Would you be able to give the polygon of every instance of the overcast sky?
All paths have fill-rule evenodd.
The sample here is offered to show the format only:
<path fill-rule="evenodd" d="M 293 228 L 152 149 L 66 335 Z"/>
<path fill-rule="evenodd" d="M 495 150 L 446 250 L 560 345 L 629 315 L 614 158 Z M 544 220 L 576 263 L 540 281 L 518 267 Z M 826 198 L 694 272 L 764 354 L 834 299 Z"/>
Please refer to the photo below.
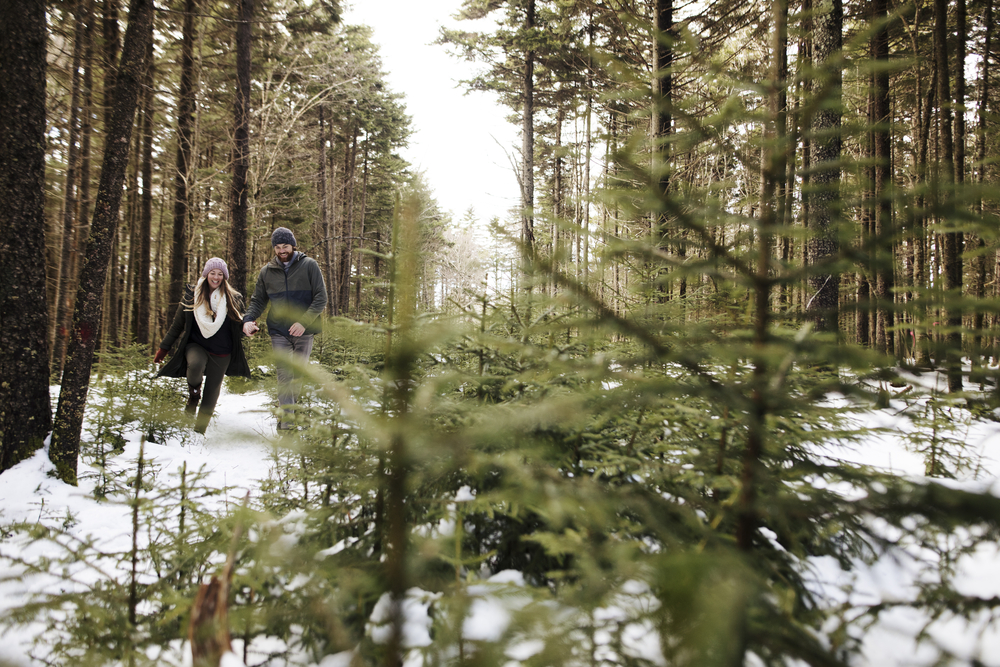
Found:
<path fill-rule="evenodd" d="M 432 45 L 442 25 L 470 30 L 475 24 L 456 21 L 452 17 L 460 8 L 461 0 L 355 0 L 347 6 L 344 16 L 345 23 L 367 25 L 373 28 L 373 41 L 378 44 L 390 88 L 404 95 L 407 112 L 412 118 L 413 135 L 403 155 L 419 171 L 424 171 L 442 209 L 453 212 L 456 221 L 461 220 L 469 206 L 474 208 L 478 220 L 487 221 L 493 216 L 506 217 L 508 210 L 518 205 L 518 186 L 509 158 L 519 140 L 519 129 L 504 119 L 510 110 L 502 107 L 494 95 L 483 93 L 466 93 L 457 81 L 470 77 L 480 66 L 450 56 L 444 47 Z"/>

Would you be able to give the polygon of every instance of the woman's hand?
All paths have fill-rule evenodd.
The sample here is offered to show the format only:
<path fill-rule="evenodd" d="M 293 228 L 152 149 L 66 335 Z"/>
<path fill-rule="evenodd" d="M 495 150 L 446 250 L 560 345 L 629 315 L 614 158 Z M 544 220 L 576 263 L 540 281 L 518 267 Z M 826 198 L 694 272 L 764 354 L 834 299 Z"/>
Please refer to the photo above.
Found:
<path fill-rule="evenodd" d="M 154 359 L 154 363 L 162 363 L 166 356 L 169 350 L 163 348 L 159 348 L 155 354 Z"/>
<path fill-rule="evenodd" d="M 254 335 L 259 329 L 255 322 L 250 321 L 243 323 L 243 331 L 246 336 L 250 337 Z"/>

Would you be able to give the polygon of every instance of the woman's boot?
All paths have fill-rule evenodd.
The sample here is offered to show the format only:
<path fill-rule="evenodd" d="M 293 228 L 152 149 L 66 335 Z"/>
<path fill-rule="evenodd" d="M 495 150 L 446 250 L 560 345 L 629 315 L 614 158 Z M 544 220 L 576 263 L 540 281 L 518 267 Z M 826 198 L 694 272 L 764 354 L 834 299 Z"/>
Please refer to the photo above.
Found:
<path fill-rule="evenodd" d="M 193 416 L 196 412 L 199 401 L 201 397 L 201 386 L 189 386 L 189 398 L 185 410 L 189 414 Z"/>

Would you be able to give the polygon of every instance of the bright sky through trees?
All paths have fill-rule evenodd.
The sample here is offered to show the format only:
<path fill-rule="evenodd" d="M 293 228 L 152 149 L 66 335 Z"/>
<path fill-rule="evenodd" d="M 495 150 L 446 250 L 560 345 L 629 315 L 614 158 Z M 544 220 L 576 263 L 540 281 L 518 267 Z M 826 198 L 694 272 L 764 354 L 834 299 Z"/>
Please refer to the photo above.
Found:
<path fill-rule="evenodd" d="M 384 68 L 391 90 L 404 94 L 407 111 L 413 118 L 414 135 L 403 155 L 418 170 L 424 171 L 440 205 L 460 220 L 469 206 L 474 207 L 478 220 L 486 221 L 495 216 L 504 217 L 509 209 L 518 205 L 518 185 L 508 157 L 518 140 L 518 128 L 504 119 L 508 112 L 495 97 L 481 93 L 466 94 L 457 82 L 471 77 L 478 65 L 458 60 L 447 53 L 444 47 L 433 44 L 442 25 L 470 30 L 480 27 L 475 23 L 453 19 L 460 7 L 462 0 L 430 0 L 418 3 L 407 0 L 360 0 L 347 6 L 344 19 L 347 23 L 368 25 L 373 28 L 373 42 L 379 45 Z"/>

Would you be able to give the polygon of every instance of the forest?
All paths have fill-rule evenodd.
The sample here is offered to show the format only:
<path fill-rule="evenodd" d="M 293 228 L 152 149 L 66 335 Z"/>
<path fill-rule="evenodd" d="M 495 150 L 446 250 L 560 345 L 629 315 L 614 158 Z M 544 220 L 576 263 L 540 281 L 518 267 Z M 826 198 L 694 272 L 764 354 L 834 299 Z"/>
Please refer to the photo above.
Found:
<path fill-rule="evenodd" d="M 427 177 L 400 156 L 414 130 L 404 97 L 390 88 L 371 28 L 347 23 L 339 0 L 22 0 L 0 2 L 0 292 L 0 490 L 47 460 L 27 511 L 0 506 L 0 629 L 31 628 L 33 649 L 9 665 L 475 665 L 842 666 L 878 664 L 869 639 L 906 614 L 908 642 L 891 665 L 1000 665 L 1000 599 L 999 572 L 1000 496 L 995 433 L 1000 432 L 1000 90 L 993 0 L 766 0 L 462 0 L 458 16 L 470 29 L 441 28 L 436 47 L 476 65 L 464 89 L 493 96 L 520 130 L 520 145 L 507 147 L 521 202 L 501 218 L 442 210 Z M 269 428 L 239 445 L 266 459 L 244 499 L 193 462 L 235 436 L 221 413 L 200 441 L 183 409 L 182 386 L 154 375 L 153 358 L 185 293 L 210 257 L 224 258 L 232 286 L 249 296 L 278 226 L 288 228 L 325 277 L 326 306 L 292 433 L 274 435 L 275 373 L 266 335 L 243 341 L 252 376 L 226 378 L 223 397 L 267 413 Z M 51 484 L 121 513 L 128 539 L 79 532 L 81 509 L 45 509 Z M 914 573 L 897 594 L 865 599 L 850 589 L 891 562 Z M 917 470 L 870 462 L 883 445 L 917 463 Z M 493 633 L 476 632 L 487 602 L 502 617 Z M 149 452 L 171 448 L 171 472 Z M 11 597 L 18 581 L 48 582 Z"/>

